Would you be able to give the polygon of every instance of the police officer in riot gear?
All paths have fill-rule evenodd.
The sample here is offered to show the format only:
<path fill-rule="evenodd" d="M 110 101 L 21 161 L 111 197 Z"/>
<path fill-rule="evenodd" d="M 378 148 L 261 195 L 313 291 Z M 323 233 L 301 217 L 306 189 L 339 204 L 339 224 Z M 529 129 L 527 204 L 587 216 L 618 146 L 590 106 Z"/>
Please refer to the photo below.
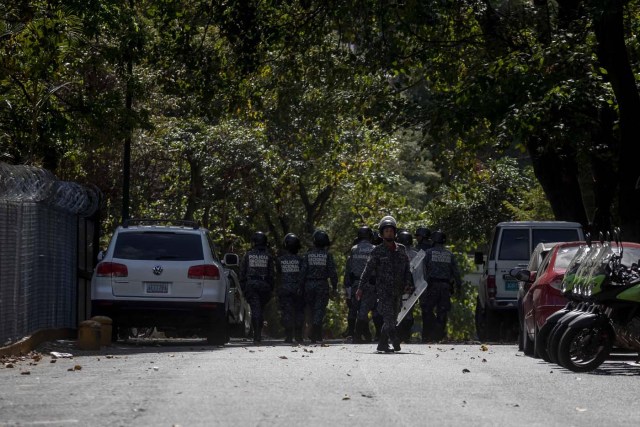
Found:
<path fill-rule="evenodd" d="M 451 307 L 451 286 L 453 282 L 459 295 L 461 291 L 462 281 L 454 254 L 444 247 L 446 236 L 443 231 L 436 231 L 430 236 L 434 246 L 426 251 L 424 262 L 424 276 L 428 284 L 427 289 L 420 299 L 423 325 L 422 336 L 422 342 L 440 341 L 446 337 L 447 314 Z"/>
<path fill-rule="evenodd" d="M 368 313 L 364 313 L 365 320 L 358 320 L 358 311 L 361 306 L 360 302 L 356 298 L 356 290 L 359 284 L 360 278 L 370 254 L 374 247 L 371 241 L 373 237 L 373 232 L 368 226 L 363 226 L 359 228 L 357 236 L 357 242 L 351 249 L 346 264 L 344 280 L 344 284 L 348 308 L 348 325 L 347 336 L 352 336 L 354 343 L 365 341 L 370 342 L 371 336 L 368 325 Z M 364 322 L 364 324 L 358 324 L 356 329 L 357 322 Z"/>
<path fill-rule="evenodd" d="M 403 342 L 410 342 L 411 332 L 414 322 L 413 311 L 413 307 L 412 307 L 397 327 L 400 340 Z M 405 230 L 403 230 L 397 233 L 397 242 L 405 246 L 410 263 L 417 254 L 416 250 L 412 249 L 413 242 L 413 238 L 410 232 Z"/>
<path fill-rule="evenodd" d="M 337 291 L 338 279 L 335 262 L 332 254 L 328 252 L 330 241 L 327 233 L 321 230 L 316 230 L 312 237 L 314 248 L 310 249 L 303 257 L 301 272 L 301 281 L 304 285 L 304 294 L 305 302 L 310 308 L 312 312 L 312 327 L 310 339 L 314 343 L 322 341 L 322 325 L 326 313 L 326 309 L 329 299 L 329 285 L 327 280 L 330 280 L 334 295 Z"/>
<path fill-rule="evenodd" d="M 395 219 L 389 215 L 380 220 L 379 231 L 384 241 L 373 249 L 361 277 L 357 295 L 358 300 L 369 294 L 374 294 L 378 300 L 378 310 L 383 317 L 384 321 L 378 344 L 377 350 L 387 352 L 400 351 L 400 342 L 395 326 L 398 313 L 400 309 L 402 294 L 413 290 L 413 279 L 409 267 L 409 259 L 404 246 L 395 242 L 397 227 Z M 393 348 L 389 348 L 389 339 L 393 344 Z"/>
<path fill-rule="evenodd" d="M 417 241 L 415 250 L 417 252 L 421 250 L 425 251 L 433 246 L 430 240 L 432 232 L 427 228 L 421 226 L 416 229 L 415 233 L 416 241 Z"/>
<path fill-rule="evenodd" d="M 279 278 L 280 286 L 278 290 L 278 297 L 281 313 L 282 324 L 285 330 L 285 343 L 292 343 L 294 334 L 297 342 L 303 342 L 302 333 L 304 322 L 304 299 L 300 279 L 302 257 L 298 255 L 301 245 L 299 238 L 294 233 L 288 233 L 285 237 L 283 243 L 285 253 L 278 257 L 276 264 Z"/>
<path fill-rule="evenodd" d="M 263 315 L 264 308 L 272 295 L 274 284 L 274 259 L 267 249 L 267 237 L 262 231 L 256 231 L 251 238 L 252 248 L 244 255 L 240 270 L 240 283 L 252 311 L 252 322 L 254 334 L 253 339 L 254 343 L 260 343 L 264 318 Z"/>

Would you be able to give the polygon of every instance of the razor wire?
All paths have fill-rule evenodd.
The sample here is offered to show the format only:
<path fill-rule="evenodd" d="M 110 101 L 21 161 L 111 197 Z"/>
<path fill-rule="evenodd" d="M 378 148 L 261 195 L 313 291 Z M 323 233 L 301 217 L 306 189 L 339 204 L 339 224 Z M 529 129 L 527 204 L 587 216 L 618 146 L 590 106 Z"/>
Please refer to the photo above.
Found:
<path fill-rule="evenodd" d="M 25 165 L 11 165 L 0 161 L 0 200 L 40 202 L 76 215 L 86 217 L 91 215 L 98 210 L 101 200 L 101 192 L 95 187 L 91 188 L 71 182 L 58 180 L 51 172 L 41 168 Z"/>

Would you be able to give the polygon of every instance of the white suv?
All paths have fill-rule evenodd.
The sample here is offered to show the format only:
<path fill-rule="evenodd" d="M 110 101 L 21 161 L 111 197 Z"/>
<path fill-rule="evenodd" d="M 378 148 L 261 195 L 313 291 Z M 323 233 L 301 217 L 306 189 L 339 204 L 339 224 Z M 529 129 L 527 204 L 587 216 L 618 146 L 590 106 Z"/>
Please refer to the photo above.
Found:
<path fill-rule="evenodd" d="M 246 334 L 250 325 L 250 312 L 241 292 L 235 272 L 225 267 L 238 266 L 238 257 L 234 254 L 226 254 L 223 263 L 218 259 L 209 231 L 189 221 L 141 220 L 129 220 L 115 230 L 108 248 L 95 268 L 91 284 L 92 315 L 105 315 L 113 320 L 113 340 L 124 335 L 125 328 L 146 327 L 168 328 L 206 336 L 209 343 L 221 346 L 229 340 L 229 321 L 234 322 Z"/>
<path fill-rule="evenodd" d="M 502 339 L 504 334 L 512 329 L 517 333 L 517 296 L 519 288 L 517 279 L 509 274 L 513 268 L 525 268 L 529 262 L 533 249 L 540 243 L 574 241 L 584 240 L 583 231 L 581 225 L 575 222 L 553 221 L 516 221 L 512 222 L 502 222 L 496 225 L 492 234 L 490 250 L 485 263 L 477 254 L 478 262 L 484 264 L 483 270 L 478 289 L 478 298 L 476 306 L 476 329 L 480 340 L 494 339 Z"/>

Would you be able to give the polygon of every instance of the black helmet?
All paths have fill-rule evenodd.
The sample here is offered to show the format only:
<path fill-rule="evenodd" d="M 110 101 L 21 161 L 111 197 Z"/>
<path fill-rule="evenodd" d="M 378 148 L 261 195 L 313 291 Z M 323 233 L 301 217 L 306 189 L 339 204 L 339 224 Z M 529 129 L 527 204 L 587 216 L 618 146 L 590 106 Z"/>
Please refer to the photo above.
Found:
<path fill-rule="evenodd" d="M 330 240 L 328 234 L 324 231 L 320 230 L 316 230 L 313 234 L 312 239 L 315 246 L 320 248 L 327 247 L 330 245 Z"/>
<path fill-rule="evenodd" d="M 424 227 L 418 227 L 415 232 L 415 236 L 417 237 L 420 236 L 420 237 L 428 239 L 431 235 L 432 234 L 430 230 L 428 228 Z"/>
<path fill-rule="evenodd" d="M 380 234 L 382 235 L 384 228 L 391 227 L 394 229 L 394 233 L 397 229 L 397 227 L 396 220 L 391 216 L 385 216 L 380 221 L 378 229 Z"/>
<path fill-rule="evenodd" d="M 377 231 L 373 231 L 373 235 L 372 242 L 374 245 L 378 245 L 382 243 L 383 241 L 382 237 L 380 235 Z"/>
<path fill-rule="evenodd" d="M 261 231 L 257 231 L 252 235 L 251 240 L 251 242 L 253 247 L 266 247 L 267 245 L 267 238 L 265 234 Z"/>
<path fill-rule="evenodd" d="M 362 226 L 358 229 L 357 238 L 359 240 L 367 240 L 371 241 L 373 238 L 373 232 L 370 227 L 366 226 Z"/>
<path fill-rule="evenodd" d="M 408 247 L 412 245 L 413 243 L 413 238 L 410 232 L 406 230 L 405 230 L 398 232 L 396 239 L 398 242 Z"/>
<path fill-rule="evenodd" d="M 299 251 L 301 247 L 301 243 L 299 238 L 294 234 L 293 233 L 289 233 L 285 236 L 284 240 L 283 245 L 285 249 L 291 253 L 295 254 Z"/>
<path fill-rule="evenodd" d="M 446 240 L 446 235 L 444 232 L 440 231 L 435 231 L 437 232 L 432 233 L 431 238 L 432 241 L 437 244 L 445 244 Z"/>

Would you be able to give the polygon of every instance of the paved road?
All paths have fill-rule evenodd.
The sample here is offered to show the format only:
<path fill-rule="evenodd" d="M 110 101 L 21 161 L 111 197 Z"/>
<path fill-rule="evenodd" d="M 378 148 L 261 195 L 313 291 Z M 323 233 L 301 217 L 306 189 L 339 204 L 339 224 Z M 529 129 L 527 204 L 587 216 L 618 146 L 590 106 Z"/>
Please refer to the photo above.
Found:
<path fill-rule="evenodd" d="M 257 348 L 245 341 L 234 341 L 223 348 L 209 347 L 198 341 L 143 341 L 136 343 L 122 343 L 99 352 L 80 352 L 69 342 L 51 343 L 41 349 L 42 359 L 10 362 L 13 367 L 0 367 L 0 426 L 34 425 L 181 426 L 237 425 L 242 426 L 299 425 L 446 425 L 495 425 L 586 426 L 639 425 L 640 367 L 628 356 L 609 361 L 594 373 L 578 374 L 523 356 L 514 345 L 489 345 L 484 348 L 479 344 L 405 345 L 401 354 L 375 354 L 373 345 L 355 345 L 331 342 L 326 346 L 287 346 L 271 341 Z M 59 359 L 51 364 L 50 350 L 72 352 L 74 359 Z"/>

